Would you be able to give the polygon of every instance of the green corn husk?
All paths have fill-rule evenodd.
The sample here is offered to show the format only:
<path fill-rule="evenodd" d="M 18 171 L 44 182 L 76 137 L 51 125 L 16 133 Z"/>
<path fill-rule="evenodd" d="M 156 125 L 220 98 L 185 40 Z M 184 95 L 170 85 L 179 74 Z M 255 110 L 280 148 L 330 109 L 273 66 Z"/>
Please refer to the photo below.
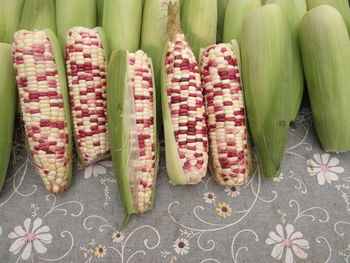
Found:
<path fill-rule="evenodd" d="M 240 40 L 243 21 L 245 16 L 251 11 L 261 6 L 260 0 L 230 0 L 227 6 L 225 14 L 224 26 L 223 33 L 223 40 L 225 43 L 229 42 L 234 39 Z"/>
<path fill-rule="evenodd" d="M 12 42 L 13 35 L 18 29 L 24 3 L 24 0 L 1 0 L 0 3 L 0 42 L 7 43 L 11 44 Z"/>
<path fill-rule="evenodd" d="M 294 92 L 292 93 L 293 97 L 291 98 L 292 104 L 291 120 L 295 119 L 298 113 L 303 95 L 304 87 L 304 77 L 299 40 L 299 29 L 301 20 L 305 13 L 307 12 L 305 0 L 268 0 L 267 2 L 268 4 L 273 3 L 280 4 L 283 10 L 287 17 L 289 24 L 292 36 L 293 67 L 293 72 L 294 76 L 292 80 L 294 84 Z"/>
<path fill-rule="evenodd" d="M 56 21 L 55 4 L 55 0 L 26 0 L 23 8 L 21 21 L 20 28 L 32 31 L 35 30 L 41 30 L 46 28 L 51 29 L 56 34 Z"/>
<path fill-rule="evenodd" d="M 346 26 L 339 12 L 335 8 L 325 5 L 311 9 L 304 17 L 301 23 L 300 32 L 300 41 L 304 66 L 308 87 L 308 91 L 316 130 L 322 146 L 325 151 L 334 152 L 350 151 L 350 119 L 347 114 L 349 110 L 350 84 L 350 42 Z"/>
<path fill-rule="evenodd" d="M 97 2 L 97 25 L 100 27 L 102 27 L 103 23 L 103 12 L 104 4 L 104 0 L 96 0 Z"/>
<path fill-rule="evenodd" d="M 113 164 L 114 169 L 118 184 L 121 199 L 126 215 L 125 221 L 121 227 L 122 230 L 127 224 L 132 214 L 137 213 L 134 202 L 133 193 L 131 186 L 130 178 L 133 170 L 129 168 L 134 160 L 132 154 L 133 146 L 129 144 L 131 138 L 135 136 L 136 130 L 131 129 L 136 127 L 132 105 L 134 104 L 134 99 L 128 85 L 128 50 L 120 50 L 117 52 L 113 50 L 108 68 L 107 93 L 107 105 L 108 127 L 109 138 Z M 156 134 L 157 130 L 156 125 L 156 120 L 154 120 L 154 134 L 156 149 L 156 163 L 151 202 L 149 209 L 153 209 L 155 194 L 156 176 L 158 169 L 158 147 Z M 156 109 L 155 103 L 153 109 L 154 113 Z M 155 100 L 155 92 L 154 97 Z"/>
<path fill-rule="evenodd" d="M 276 4 L 268 4 L 248 13 L 244 20 L 242 29 L 241 40 L 241 48 L 243 79 L 248 120 L 252 137 L 256 147 L 261 172 L 264 177 L 275 177 L 279 175 L 280 168 L 283 157 L 285 144 L 287 139 L 292 106 L 291 99 L 293 88 L 292 80 L 293 76 L 292 71 L 292 54 L 291 35 L 289 29 L 288 23 L 280 6 Z"/>
<path fill-rule="evenodd" d="M 225 14 L 227 6 L 229 2 L 229 0 L 217 0 L 218 7 L 217 8 L 218 13 L 217 24 L 217 38 L 216 36 L 217 43 L 221 43 L 223 40 L 223 34 L 224 26 Z"/>
<path fill-rule="evenodd" d="M 164 0 L 145 0 L 143 11 L 141 39 L 141 49 L 147 53 L 151 58 L 153 62 L 154 66 L 155 86 L 157 90 L 157 119 L 158 123 L 161 123 L 160 83 L 160 73 L 162 61 L 162 55 L 165 42 L 166 38 L 164 36 L 167 29 L 167 10 L 163 3 L 164 3 Z M 160 128 L 160 125 L 157 126 Z"/>
<path fill-rule="evenodd" d="M 71 27 L 81 26 L 89 28 L 93 28 L 97 26 L 96 12 L 96 0 L 57 0 L 56 3 L 56 12 L 57 32 L 58 38 L 60 42 L 62 50 L 65 50 L 66 35 L 69 29 L 73 28 Z"/>
<path fill-rule="evenodd" d="M 2 70 L 0 72 L 0 115 L 2 116 L 0 120 L 0 179 L 0 192 L 2 188 L 5 180 L 10 158 L 12 147 L 12 143 L 14 128 L 15 112 L 16 108 L 17 94 L 15 74 L 13 70 L 12 57 L 12 46 L 9 44 L 0 43 L 0 66 Z"/>
<path fill-rule="evenodd" d="M 307 0 L 307 2 L 308 10 L 321 5 L 329 5 L 335 7 L 341 14 L 344 20 L 347 27 L 348 32 L 350 35 L 350 9 L 348 0 Z"/>
<path fill-rule="evenodd" d="M 110 52 L 115 51 L 122 49 L 130 50 L 128 52 L 134 52 L 139 49 L 140 41 L 142 18 L 142 1 L 138 0 L 104 0 L 103 30 L 105 32 Z"/>
<path fill-rule="evenodd" d="M 189 42 L 197 59 L 199 58 L 200 49 L 216 43 L 217 17 L 217 0 L 186 0 L 182 2 L 181 11 L 181 26 L 188 42 Z"/>

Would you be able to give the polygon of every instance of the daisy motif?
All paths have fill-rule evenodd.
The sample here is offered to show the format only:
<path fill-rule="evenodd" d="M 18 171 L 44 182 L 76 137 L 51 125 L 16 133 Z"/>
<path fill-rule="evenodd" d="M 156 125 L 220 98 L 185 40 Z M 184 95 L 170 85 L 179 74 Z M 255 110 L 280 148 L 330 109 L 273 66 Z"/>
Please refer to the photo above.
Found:
<path fill-rule="evenodd" d="M 224 202 L 219 202 L 221 203 L 218 203 L 216 208 L 215 208 L 217 215 L 221 217 L 226 218 L 226 217 L 231 215 L 231 212 L 232 210 L 228 204 Z"/>
<path fill-rule="evenodd" d="M 205 194 L 204 192 L 203 198 L 206 203 L 214 203 L 216 199 L 216 195 L 212 192 L 206 192 Z"/>
<path fill-rule="evenodd" d="M 340 164 L 339 163 L 339 161 L 336 157 L 330 158 L 330 155 L 326 153 L 321 155 L 321 154 L 316 153 L 318 154 L 314 154 L 314 160 L 311 159 L 307 160 L 308 170 L 311 176 L 317 175 L 317 180 L 320 185 L 324 185 L 326 183 L 324 182 L 331 183 L 332 181 L 336 181 L 340 179 L 339 178 L 337 174 L 340 174 L 344 172 L 344 168 L 336 165 Z"/>
<path fill-rule="evenodd" d="M 276 232 L 272 231 L 269 233 L 269 237 L 264 242 L 269 245 L 274 245 L 271 255 L 274 259 L 281 260 L 284 254 L 285 256 L 284 263 L 295 263 L 294 255 L 298 258 L 303 259 L 307 259 L 308 255 L 304 250 L 309 248 L 309 242 L 303 238 L 302 239 L 303 235 L 300 231 L 294 232 L 294 228 L 292 224 L 287 224 L 284 232 L 283 226 L 279 223 L 276 227 Z"/>
<path fill-rule="evenodd" d="M 123 241 L 124 237 L 123 233 L 118 231 L 117 231 L 113 233 L 112 236 L 112 241 L 116 243 L 119 243 Z"/>
<path fill-rule="evenodd" d="M 189 241 L 183 238 L 178 238 L 175 242 L 174 240 L 173 247 L 175 252 L 180 255 L 184 255 L 188 254 L 189 250 Z"/>
<path fill-rule="evenodd" d="M 93 164 L 87 167 L 86 168 L 84 172 L 84 178 L 87 179 L 91 177 L 92 176 L 97 177 L 98 175 L 102 175 L 106 174 L 107 170 L 106 167 L 108 168 L 112 167 L 112 162 L 110 161 L 101 161 L 101 162 Z"/>
<path fill-rule="evenodd" d="M 106 255 L 107 249 L 105 246 L 99 245 L 95 247 L 93 251 L 94 256 L 98 258 L 102 258 Z"/>
<path fill-rule="evenodd" d="M 21 259 L 25 260 L 29 259 L 32 254 L 33 247 L 37 253 L 42 254 L 46 253 L 47 249 L 43 244 L 50 244 L 53 238 L 49 231 L 50 230 L 48 226 L 42 226 L 42 218 L 36 218 L 33 222 L 30 218 L 26 218 L 24 222 L 24 228 L 21 226 L 16 226 L 13 231 L 14 232 L 9 233 L 8 238 L 16 240 L 12 244 L 9 249 L 10 252 L 16 255 L 22 250 Z"/>
<path fill-rule="evenodd" d="M 224 191 L 226 192 L 228 196 L 233 197 L 238 197 L 236 196 L 240 195 L 240 187 L 232 186 L 231 187 L 227 186 Z"/>

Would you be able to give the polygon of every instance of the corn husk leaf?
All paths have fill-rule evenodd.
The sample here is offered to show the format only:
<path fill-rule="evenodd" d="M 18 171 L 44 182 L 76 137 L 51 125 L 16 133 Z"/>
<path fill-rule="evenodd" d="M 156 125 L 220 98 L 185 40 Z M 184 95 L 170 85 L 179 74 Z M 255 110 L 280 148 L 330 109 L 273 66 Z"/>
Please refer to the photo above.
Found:
<path fill-rule="evenodd" d="M 300 41 L 304 66 L 308 87 L 308 91 L 316 130 L 322 146 L 325 151 L 335 152 L 350 151 L 350 119 L 347 114 L 349 110 L 350 84 L 350 42 L 347 30 L 344 22 L 339 12 L 334 7 L 323 5 L 310 10 L 304 17 L 301 23 L 300 34 Z"/>
<path fill-rule="evenodd" d="M 226 8 L 229 2 L 229 0 L 217 0 L 218 7 L 217 8 L 218 12 L 217 25 L 217 38 L 216 36 L 217 43 L 221 43 L 223 40 L 223 36 L 224 24 Z"/>
<path fill-rule="evenodd" d="M 102 27 L 103 23 L 103 12 L 104 4 L 104 0 L 96 0 L 97 6 L 97 26 Z"/>
<path fill-rule="evenodd" d="M 11 44 L 12 42 L 13 35 L 18 29 L 20 22 L 20 18 L 22 14 L 23 4 L 24 6 L 24 0 L 1 0 L 0 3 L 0 42 L 7 43 Z"/>

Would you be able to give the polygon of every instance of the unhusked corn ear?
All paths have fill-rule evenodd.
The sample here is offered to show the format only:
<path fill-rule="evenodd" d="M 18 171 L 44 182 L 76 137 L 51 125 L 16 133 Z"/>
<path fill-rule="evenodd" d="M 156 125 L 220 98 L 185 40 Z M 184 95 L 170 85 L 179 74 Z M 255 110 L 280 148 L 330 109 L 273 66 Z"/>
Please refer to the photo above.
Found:
<path fill-rule="evenodd" d="M 181 24 L 182 28 L 187 40 L 190 44 L 193 50 L 195 57 L 198 58 L 199 56 L 200 49 L 216 43 L 217 23 L 217 0 L 185 0 L 181 9 Z"/>
<path fill-rule="evenodd" d="M 349 1 L 347 0 L 305 0 L 307 1 L 307 5 L 309 10 L 318 6 L 323 5 L 328 5 L 332 6 L 338 10 L 341 14 L 346 24 L 348 33 L 350 34 L 350 12 Z"/>
<path fill-rule="evenodd" d="M 248 182 L 249 162 L 244 100 L 240 77 L 240 71 L 238 62 L 239 58 L 238 45 L 235 40 L 231 44 L 219 44 L 210 46 L 201 53 L 201 62 L 200 66 L 204 93 L 205 106 L 207 118 L 207 123 L 209 138 L 210 163 L 209 167 L 214 178 L 219 184 L 230 186 L 246 184 Z"/>
<path fill-rule="evenodd" d="M 246 15 L 251 11 L 259 7 L 261 4 L 260 0 L 230 0 L 228 4 L 225 12 L 225 16 L 223 32 L 223 41 L 227 43 L 234 39 L 240 40 L 241 36 L 241 32 L 243 21 Z"/>
<path fill-rule="evenodd" d="M 68 96 L 64 66 L 58 42 L 53 32 L 49 30 L 37 31 L 30 31 L 22 30 L 15 33 L 13 45 L 13 59 L 23 119 L 28 146 L 40 176 L 47 190 L 55 194 L 62 193 L 71 183 L 72 156 L 71 144 L 72 146 L 71 126 L 69 114 L 69 107 Z"/>
<path fill-rule="evenodd" d="M 0 192 L 4 183 L 11 155 L 14 126 L 15 115 L 17 96 L 15 75 L 14 74 L 12 60 L 12 49 L 10 44 L 0 43 L 0 111 L 1 118 L 0 119 L 0 178 Z"/>
<path fill-rule="evenodd" d="M 110 142 L 113 164 L 115 170 L 122 202 L 127 215 L 145 212 L 153 208 L 154 195 L 158 165 L 158 151 L 156 131 L 156 124 L 155 113 L 156 105 L 152 63 L 150 58 L 142 51 L 140 50 L 135 53 L 130 53 L 124 50 L 112 53 L 108 71 L 109 71 L 107 91 L 108 125 Z"/>
<path fill-rule="evenodd" d="M 26 0 L 23 8 L 20 26 L 20 29 L 30 30 L 30 31 L 34 30 L 51 29 L 56 34 L 56 23 L 55 0 Z"/>
<path fill-rule="evenodd" d="M 71 28 L 79 26 L 90 28 L 93 28 L 97 26 L 97 17 L 96 0 L 57 0 L 56 3 L 56 10 L 57 32 L 58 38 L 63 52 L 65 49 L 66 39 L 67 33 Z"/>
<path fill-rule="evenodd" d="M 157 90 L 157 120 L 160 121 L 161 119 L 160 86 L 160 77 L 161 63 L 166 37 L 165 39 L 164 35 L 166 31 L 167 23 L 167 10 L 164 4 L 164 0 L 145 0 L 144 4 L 142 21 L 141 44 L 141 50 L 145 51 L 150 57 L 154 63 L 155 87 Z M 158 125 L 158 129 L 161 127 Z"/>
<path fill-rule="evenodd" d="M 104 0 L 96 0 L 97 8 L 97 24 L 100 28 L 103 24 L 103 12 Z"/>
<path fill-rule="evenodd" d="M 82 27 L 75 27 L 68 31 L 66 46 L 66 67 L 67 71 L 70 101 L 76 146 L 79 156 L 79 160 L 81 164 L 85 165 L 93 163 L 106 157 L 109 152 L 107 136 L 106 95 L 106 79 L 107 63 L 104 49 L 103 34 L 100 28 L 90 29 Z"/>
<path fill-rule="evenodd" d="M 109 57 L 112 51 L 117 51 L 121 49 L 125 49 L 131 51 L 129 52 L 134 52 L 139 49 L 140 41 L 141 30 L 142 20 L 142 1 L 138 0 L 104 0 L 103 25 L 103 29 L 106 35 L 108 47 L 110 51 L 107 57 Z"/>
<path fill-rule="evenodd" d="M 301 23 L 300 32 L 300 40 L 303 60 L 309 95 L 316 130 L 323 149 L 330 152 L 341 152 L 350 150 L 350 119 L 346 113 L 349 112 L 350 82 L 350 41 L 346 27 L 340 13 L 334 8 L 330 6 L 324 5 L 312 9 L 305 15 Z"/>
<path fill-rule="evenodd" d="M 304 78 L 303 67 L 300 48 L 299 39 L 299 33 L 300 23 L 302 18 L 307 11 L 306 8 L 306 4 L 305 0 L 268 0 L 267 3 L 273 3 L 280 4 L 288 20 L 289 25 L 290 29 L 292 44 L 292 65 L 293 77 L 292 79 L 294 92 L 292 92 L 292 97 L 290 99 L 292 103 L 291 120 L 295 119 L 298 113 L 303 94 L 304 88 Z M 304 6 L 303 10 L 297 6 Z M 304 5 L 300 4 L 304 1 Z"/>
<path fill-rule="evenodd" d="M 192 184 L 200 182 L 202 178 L 206 175 L 208 158 L 208 148 L 206 122 L 203 94 L 200 75 L 195 57 L 190 46 L 180 28 L 177 5 L 168 2 L 169 30 L 169 40 L 163 62 L 162 77 L 162 104 L 163 122 L 165 137 L 166 158 L 167 172 L 172 182 L 178 184 Z"/>
<path fill-rule="evenodd" d="M 229 2 L 229 0 L 217 0 L 217 5 L 218 5 L 217 9 L 218 13 L 217 22 L 217 34 L 216 39 L 217 43 L 221 43 L 223 40 L 223 34 L 224 26 L 225 14 L 227 6 Z"/>
<path fill-rule="evenodd" d="M 15 33 L 19 26 L 20 22 L 20 18 L 22 13 L 23 6 L 25 1 L 23 0 L 1 0 L 0 3 L 0 42 L 8 43 L 12 43 L 13 34 Z"/>
<path fill-rule="evenodd" d="M 293 97 L 292 72 L 292 56 L 291 35 L 289 31 L 289 25 L 279 4 L 268 4 L 248 13 L 244 20 L 242 29 L 241 40 L 242 70 L 247 116 L 251 133 L 255 144 L 260 165 L 260 170 L 265 177 L 274 177 L 279 175 L 285 144 L 287 139 L 292 107 L 291 98 Z"/>

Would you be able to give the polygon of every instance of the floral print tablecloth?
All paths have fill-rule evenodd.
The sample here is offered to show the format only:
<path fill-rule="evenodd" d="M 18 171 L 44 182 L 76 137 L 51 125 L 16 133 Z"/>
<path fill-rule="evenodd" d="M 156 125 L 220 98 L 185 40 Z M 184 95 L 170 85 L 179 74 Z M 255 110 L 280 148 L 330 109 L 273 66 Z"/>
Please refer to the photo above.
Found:
<path fill-rule="evenodd" d="M 9 172 L 5 187 L 0 195 L 0 263 L 28 262 L 33 263 L 60 262 L 67 263 L 130 263 L 135 262 L 158 263 L 182 262 L 187 263 L 198 262 L 202 263 L 251 262 L 318 262 L 350 262 L 350 153 L 338 154 L 328 154 L 321 151 L 311 120 L 311 114 L 307 109 L 303 109 L 291 128 L 280 178 L 263 179 L 257 170 L 247 185 L 240 187 L 224 188 L 213 183 L 209 175 L 200 184 L 193 186 L 174 186 L 167 178 L 163 152 L 157 188 L 155 208 L 152 212 L 133 217 L 128 227 L 122 232 L 118 232 L 117 222 L 121 224 L 124 215 L 116 188 L 116 183 L 111 167 L 111 162 L 107 160 L 86 168 L 75 167 L 74 183 L 66 193 L 60 196 L 54 196 L 45 191 L 29 160 L 21 148 L 17 150 L 16 161 Z"/>

